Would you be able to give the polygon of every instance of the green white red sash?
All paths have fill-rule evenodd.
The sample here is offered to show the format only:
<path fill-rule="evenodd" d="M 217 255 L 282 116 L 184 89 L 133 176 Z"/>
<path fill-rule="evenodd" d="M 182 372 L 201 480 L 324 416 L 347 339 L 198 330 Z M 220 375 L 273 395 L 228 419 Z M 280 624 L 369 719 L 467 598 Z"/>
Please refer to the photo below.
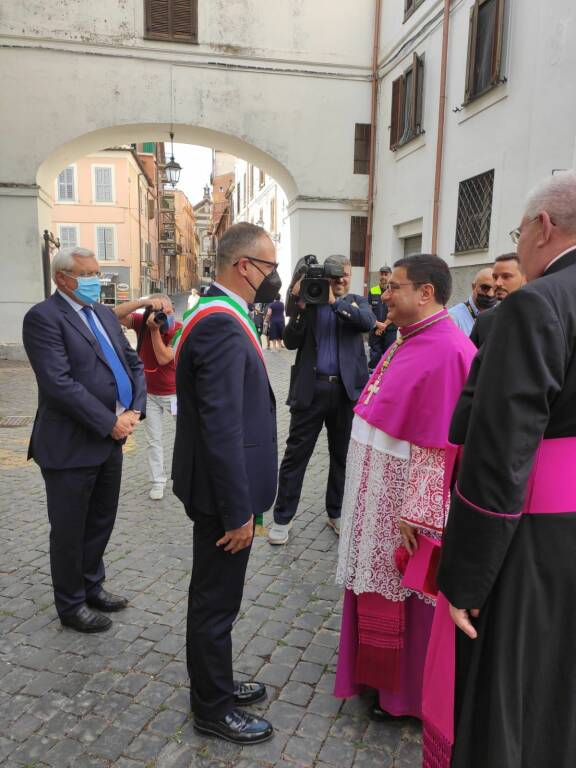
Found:
<path fill-rule="evenodd" d="M 265 364 L 259 336 L 256 327 L 248 314 L 238 303 L 228 296 L 211 296 L 202 297 L 192 309 L 186 311 L 183 316 L 183 326 L 174 337 L 173 344 L 175 351 L 175 360 L 177 364 L 180 351 L 185 340 L 194 327 L 204 318 L 217 313 L 233 316 L 241 325 L 244 331 L 260 356 L 261 360 Z"/>

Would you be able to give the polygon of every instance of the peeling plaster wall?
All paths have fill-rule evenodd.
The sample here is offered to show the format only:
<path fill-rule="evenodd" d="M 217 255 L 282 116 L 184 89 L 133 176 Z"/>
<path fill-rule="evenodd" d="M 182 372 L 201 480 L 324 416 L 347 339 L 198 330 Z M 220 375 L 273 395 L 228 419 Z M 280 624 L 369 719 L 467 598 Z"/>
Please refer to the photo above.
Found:
<path fill-rule="evenodd" d="M 456 0 L 451 6 L 443 169 L 440 202 L 438 253 L 454 268 L 454 302 L 464 298 L 479 264 L 492 263 L 496 255 L 514 250 L 508 233 L 520 223 L 525 198 L 532 186 L 554 170 L 576 166 L 576 101 L 572 96 L 576 57 L 576 7 L 573 0 L 556 0 L 552 14 L 547 6 L 522 0 L 508 0 L 504 72 L 509 81 L 463 107 L 470 9 L 474 0 Z M 422 247 L 427 252 L 431 245 L 442 36 L 441 17 L 443 1 L 426 0 L 404 24 L 401 3 L 385 0 L 383 7 L 380 73 L 382 78 L 380 91 L 373 266 L 401 256 L 403 244 L 399 236 L 405 223 L 421 219 Z M 463 254 L 454 254 L 459 182 L 492 169 L 495 173 L 489 249 Z M 413 52 L 425 56 L 423 135 L 392 153 L 389 148 L 392 82 L 410 65 Z"/>
<path fill-rule="evenodd" d="M 280 58 L 293 60 L 335 63 L 364 67 L 370 66 L 374 0 L 356 0 L 352 3 L 326 0 L 198 0 L 198 44 L 192 47 L 199 53 L 211 52 L 246 57 Z M 94 3 L 83 0 L 56 0 L 48 4 L 43 0 L 10 0 L 4 7 L 0 16 L 0 35 L 55 39 L 62 41 L 145 47 L 152 49 L 182 49 L 188 46 L 144 41 L 144 0 L 98 0 Z"/>

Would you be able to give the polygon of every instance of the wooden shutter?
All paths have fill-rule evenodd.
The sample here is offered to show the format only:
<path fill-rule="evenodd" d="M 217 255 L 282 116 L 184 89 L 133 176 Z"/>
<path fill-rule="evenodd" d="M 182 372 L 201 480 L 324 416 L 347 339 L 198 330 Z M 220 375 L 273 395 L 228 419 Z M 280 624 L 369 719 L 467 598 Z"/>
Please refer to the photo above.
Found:
<path fill-rule="evenodd" d="M 403 78 L 399 76 L 392 84 L 392 103 L 391 114 L 390 137 L 390 149 L 395 150 L 401 135 L 400 128 L 401 102 L 402 82 Z"/>
<path fill-rule="evenodd" d="M 350 259 L 352 267 L 364 267 L 365 261 L 365 256 L 367 232 L 367 216 L 351 216 L 350 244 Z"/>
<path fill-rule="evenodd" d="M 145 0 L 146 20 L 146 32 L 145 37 L 151 39 L 167 40 L 177 42 L 197 42 L 198 37 L 197 30 L 197 0 Z"/>
<path fill-rule="evenodd" d="M 424 56 L 420 57 L 416 56 L 415 69 L 415 81 L 414 85 L 415 89 L 415 102 L 414 117 L 415 135 L 423 134 L 423 127 L 422 123 L 423 119 L 424 68 Z"/>
<path fill-rule="evenodd" d="M 417 118 L 418 96 L 418 69 L 419 59 L 416 53 L 414 51 L 412 65 L 410 69 L 412 73 L 412 79 L 411 110 L 409 119 L 410 125 L 408 126 L 409 130 L 409 137 L 412 138 L 417 134 Z"/>
<path fill-rule="evenodd" d="M 466 76 L 466 81 L 464 103 L 468 103 L 474 95 L 474 84 L 475 66 L 477 39 L 477 29 L 479 6 L 479 0 L 476 1 L 470 11 L 469 29 L 468 50 Z"/>
<path fill-rule="evenodd" d="M 148 219 L 154 219 L 155 215 L 155 202 L 154 198 L 148 198 Z"/>
<path fill-rule="evenodd" d="M 493 36 L 491 79 L 491 84 L 497 84 L 501 76 L 501 68 L 503 44 L 504 10 L 504 0 L 496 0 L 495 26 Z"/>
<path fill-rule="evenodd" d="M 370 140 L 371 138 L 371 124 L 355 124 L 354 162 L 354 174 L 368 174 L 369 170 Z"/>

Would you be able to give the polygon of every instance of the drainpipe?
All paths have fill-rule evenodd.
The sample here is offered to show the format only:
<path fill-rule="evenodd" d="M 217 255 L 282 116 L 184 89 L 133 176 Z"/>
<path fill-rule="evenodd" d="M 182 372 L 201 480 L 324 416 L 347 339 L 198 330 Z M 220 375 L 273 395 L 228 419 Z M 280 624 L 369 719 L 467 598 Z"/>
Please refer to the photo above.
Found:
<path fill-rule="evenodd" d="M 433 208 L 431 246 L 431 253 L 436 254 L 438 241 L 438 229 L 440 205 L 440 197 L 443 159 L 445 115 L 446 105 L 446 87 L 449 31 L 450 13 L 450 0 L 445 0 L 444 4 L 440 83 L 437 137 L 435 177 Z"/>
<path fill-rule="evenodd" d="M 379 82 L 378 77 L 378 66 L 380 31 L 381 0 L 375 0 L 375 14 L 373 48 L 371 81 L 372 85 L 371 112 L 371 124 L 369 156 L 368 201 L 367 230 L 365 248 L 364 279 L 364 295 L 368 295 L 369 283 L 370 262 L 372 247 L 372 241 L 375 175 L 375 160 L 377 125 L 378 91 Z"/>

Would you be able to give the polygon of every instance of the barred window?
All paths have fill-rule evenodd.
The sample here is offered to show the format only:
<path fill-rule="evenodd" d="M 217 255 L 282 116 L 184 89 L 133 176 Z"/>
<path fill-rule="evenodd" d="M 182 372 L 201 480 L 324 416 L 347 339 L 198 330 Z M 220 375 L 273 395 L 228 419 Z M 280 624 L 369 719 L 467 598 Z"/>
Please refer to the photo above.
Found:
<path fill-rule="evenodd" d="M 475 0 L 470 13 L 466 83 L 464 104 L 469 102 L 490 90 L 501 82 L 501 77 L 503 46 L 504 6 L 505 0 Z"/>
<path fill-rule="evenodd" d="M 367 232 L 367 216 L 351 216 L 351 223 L 350 246 L 350 259 L 352 267 L 364 267 L 365 263 L 365 256 Z"/>
<path fill-rule="evenodd" d="M 455 247 L 455 252 L 459 253 L 472 250 L 487 249 L 489 245 L 489 240 L 494 182 L 494 169 L 484 173 L 460 182 L 459 189 Z"/>
<path fill-rule="evenodd" d="M 424 66 L 424 58 L 414 53 L 411 66 L 398 78 L 392 84 L 392 101 L 390 135 L 390 148 L 393 152 L 398 148 L 423 132 L 422 123 Z"/>

